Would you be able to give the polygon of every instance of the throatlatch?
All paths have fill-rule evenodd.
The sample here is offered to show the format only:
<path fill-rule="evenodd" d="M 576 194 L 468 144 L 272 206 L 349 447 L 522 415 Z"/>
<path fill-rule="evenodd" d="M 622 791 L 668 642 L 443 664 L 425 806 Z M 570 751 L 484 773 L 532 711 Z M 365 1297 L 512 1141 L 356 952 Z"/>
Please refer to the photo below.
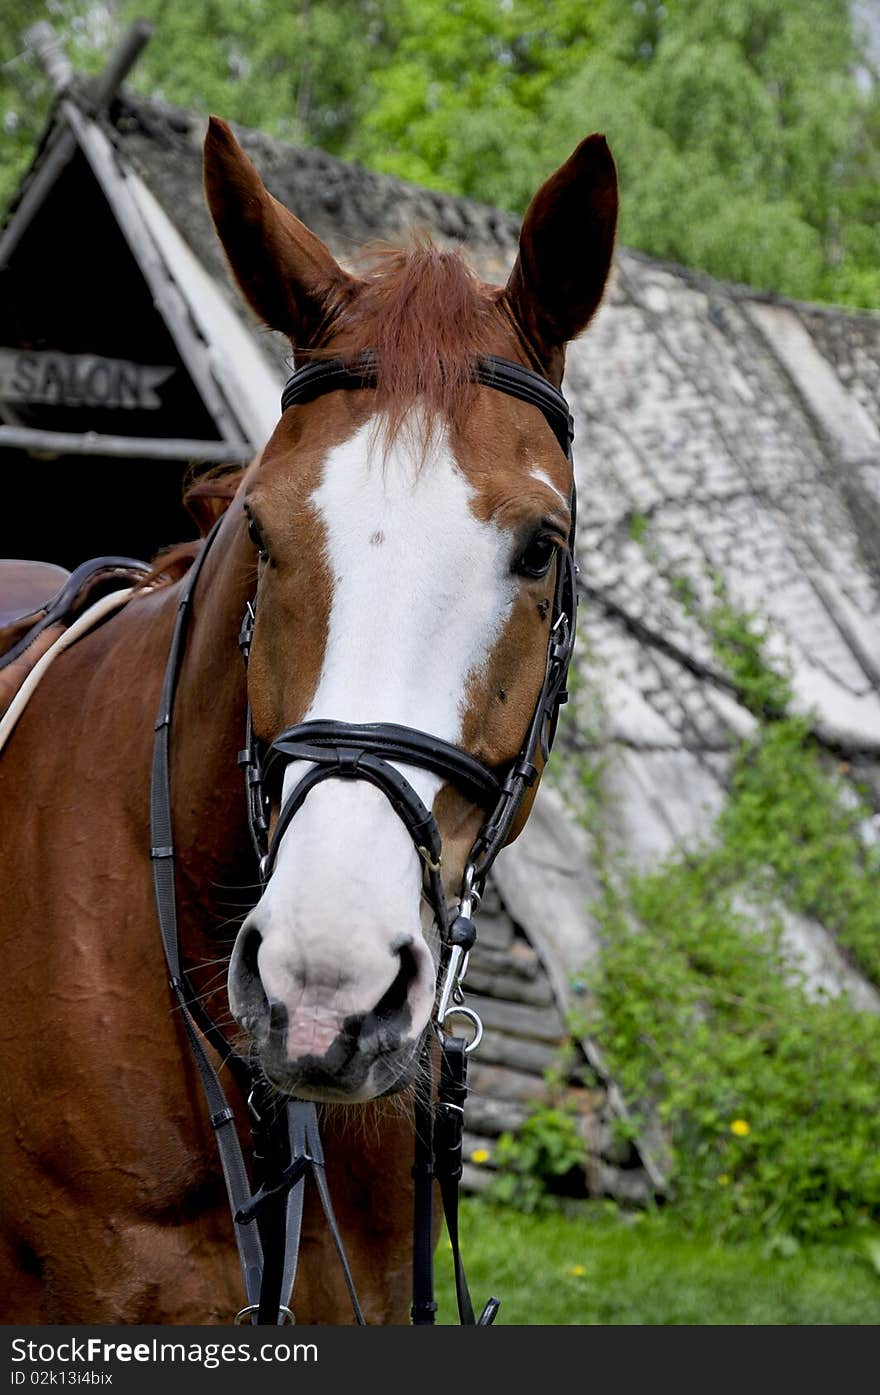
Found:
<path fill-rule="evenodd" d="M 463 1325 L 491 1325 L 500 1304 L 492 1297 L 476 1319 L 458 1246 L 458 1208 L 467 1059 L 482 1037 L 481 1019 L 465 1002 L 462 986 L 476 933 L 473 920 L 488 873 L 539 770 L 538 753 L 546 761 L 554 736 L 574 643 L 577 599 L 574 547 L 576 500 L 572 474 L 571 529 L 567 546 L 557 551 L 555 588 L 544 680 L 518 757 L 506 769 L 493 770 L 462 749 L 427 733 L 390 723 L 356 724 L 327 719 L 298 723 L 265 744 L 256 739 L 248 706 L 244 746 L 238 758 L 245 776 L 248 823 L 264 886 L 273 872 L 280 842 L 313 787 L 329 778 L 367 781 L 382 791 L 407 829 L 423 865 L 424 890 L 434 912 L 441 949 L 433 1030 L 439 1047 L 440 1067 L 436 1104 L 433 1099 L 430 1038 L 426 1038 L 414 1111 L 415 1134 L 412 1320 L 417 1325 L 433 1324 L 436 1310 L 433 1287 L 433 1182 L 438 1184 L 452 1250 L 459 1317 Z M 181 1011 L 215 1131 L 238 1244 L 246 1301 L 235 1320 L 272 1324 L 295 1320 L 289 1304 L 296 1275 L 305 1178 L 313 1176 L 348 1288 L 356 1322 L 364 1322 L 328 1191 L 315 1105 L 292 1099 L 281 1106 L 257 1064 L 236 1054 L 200 1005 L 181 962 L 175 897 L 169 754 L 171 716 L 196 581 L 219 526 L 217 521 L 184 583 L 156 723 L 152 779 L 152 849 L 157 909 L 171 985 Z M 438 824 L 395 762 L 430 770 L 453 784 L 487 815 L 467 858 L 456 913 L 449 913 L 441 878 L 442 842 Z M 473 380 L 534 405 L 542 412 L 570 462 L 574 423 L 563 395 L 536 372 L 488 355 L 474 362 Z M 335 390 L 375 387 L 379 359 L 370 351 L 349 362 L 337 358 L 313 363 L 293 374 L 283 390 L 282 411 Z M 247 1103 L 253 1144 L 253 1190 L 238 1140 L 233 1114 L 201 1038 L 221 1053 Z M 238 639 L 247 665 L 256 615 L 256 600 L 247 606 Z M 282 802 L 283 771 L 292 760 L 309 762 L 309 768 Z M 448 1025 L 458 1017 L 469 1023 L 470 1038 L 455 1036 Z M 269 812 L 281 805 L 270 839 Z"/>

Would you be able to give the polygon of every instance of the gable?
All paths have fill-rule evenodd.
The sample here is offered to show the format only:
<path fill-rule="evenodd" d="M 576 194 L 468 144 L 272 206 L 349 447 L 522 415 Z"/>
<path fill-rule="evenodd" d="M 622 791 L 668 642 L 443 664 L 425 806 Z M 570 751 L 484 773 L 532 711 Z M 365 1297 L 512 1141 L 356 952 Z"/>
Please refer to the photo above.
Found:
<path fill-rule="evenodd" d="M 110 166 L 106 141 L 96 129 L 81 132 L 64 164 L 32 209 L 24 198 L 11 213 L 0 246 L 0 320 L 0 457 L 6 506 L 0 519 L 0 555 L 44 558 L 70 567 L 90 556 L 110 553 L 149 557 L 162 546 L 193 535 L 194 525 L 180 504 L 184 481 L 191 466 L 212 462 L 241 463 L 260 447 L 270 419 L 247 406 L 240 416 L 216 380 L 206 351 L 207 337 L 176 282 L 172 266 L 173 228 L 161 250 L 162 214 L 151 220 L 136 198 L 147 204 L 150 195 Z M 50 152 L 69 131 L 59 125 L 46 145 Z M 179 267 L 177 275 L 196 283 L 197 273 Z"/>

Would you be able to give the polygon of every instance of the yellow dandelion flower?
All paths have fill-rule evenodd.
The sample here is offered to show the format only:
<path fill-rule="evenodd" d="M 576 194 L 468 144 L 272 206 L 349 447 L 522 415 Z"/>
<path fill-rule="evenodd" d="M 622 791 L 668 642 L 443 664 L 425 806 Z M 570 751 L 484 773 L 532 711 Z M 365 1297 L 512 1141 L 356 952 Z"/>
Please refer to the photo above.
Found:
<path fill-rule="evenodd" d="M 490 1158 L 490 1151 L 484 1148 L 479 1148 L 472 1151 L 470 1155 L 471 1161 L 477 1164 L 482 1164 L 487 1162 Z"/>
<path fill-rule="evenodd" d="M 721 1174 L 718 1178 L 718 1185 L 725 1186 L 729 1184 L 730 1179 L 728 1174 Z"/>
<path fill-rule="evenodd" d="M 569 1270 L 570 1275 L 577 1277 L 585 1276 L 587 1271 L 585 1266 L 581 1264 L 572 1265 Z"/>
<path fill-rule="evenodd" d="M 751 1131 L 749 1123 L 743 1119 L 736 1119 L 730 1124 L 730 1129 L 733 1134 L 739 1137 L 746 1137 Z"/>

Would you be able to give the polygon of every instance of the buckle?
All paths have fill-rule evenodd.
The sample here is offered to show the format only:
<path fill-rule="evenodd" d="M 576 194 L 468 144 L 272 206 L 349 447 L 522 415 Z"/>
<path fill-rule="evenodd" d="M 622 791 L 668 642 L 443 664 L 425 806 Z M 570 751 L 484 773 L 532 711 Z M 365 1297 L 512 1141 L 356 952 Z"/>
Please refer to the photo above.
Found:
<path fill-rule="evenodd" d="M 233 1325 L 254 1325 L 253 1318 L 259 1311 L 259 1304 L 249 1304 L 241 1309 L 235 1316 Z M 295 1315 L 291 1309 L 284 1305 L 279 1305 L 279 1315 L 280 1321 L 278 1325 L 296 1325 Z"/>

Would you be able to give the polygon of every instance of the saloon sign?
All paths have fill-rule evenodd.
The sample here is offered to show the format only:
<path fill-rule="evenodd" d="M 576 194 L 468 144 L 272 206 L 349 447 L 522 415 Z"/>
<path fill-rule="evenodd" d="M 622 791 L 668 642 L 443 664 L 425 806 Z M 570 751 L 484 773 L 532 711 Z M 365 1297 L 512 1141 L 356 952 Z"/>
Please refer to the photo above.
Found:
<path fill-rule="evenodd" d="M 0 401 L 70 407 L 154 410 L 163 405 L 156 390 L 175 370 L 171 367 L 151 366 L 91 355 L 73 355 L 52 351 L 37 351 L 0 348 Z"/>

